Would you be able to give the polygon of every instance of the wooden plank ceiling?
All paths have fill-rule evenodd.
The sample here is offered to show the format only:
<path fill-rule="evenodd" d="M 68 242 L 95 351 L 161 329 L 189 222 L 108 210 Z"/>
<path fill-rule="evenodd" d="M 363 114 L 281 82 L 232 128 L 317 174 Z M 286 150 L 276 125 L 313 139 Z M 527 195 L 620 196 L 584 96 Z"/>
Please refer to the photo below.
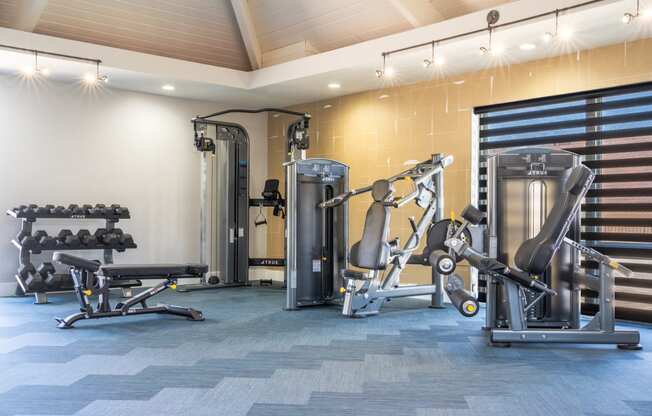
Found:
<path fill-rule="evenodd" d="M 76 40 L 195 62 L 241 70 L 253 69 L 232 7 L 232 0 L 0 0 L 0 26 L 9 27 L 57 37 Z M 267 60 L 275 63 L 318 52 L 323 52 L 414 28 L 505 3 L 510 0 L 244 0 L 254 23 L 255 35 L 265 62 L 266 54 L 275 58 Z M 297 54 L 296 45 L 301 45 L 302 51 Z M 285 50 L 294 52 L 278 53 Z"/>

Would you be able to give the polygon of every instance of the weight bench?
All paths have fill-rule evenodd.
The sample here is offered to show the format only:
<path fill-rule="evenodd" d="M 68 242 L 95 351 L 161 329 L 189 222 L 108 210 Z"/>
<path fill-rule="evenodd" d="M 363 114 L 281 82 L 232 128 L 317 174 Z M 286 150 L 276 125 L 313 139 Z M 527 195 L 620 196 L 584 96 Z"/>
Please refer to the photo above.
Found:
<path fill-rule="evenodd" d="M 64 265 L 71 266 L 70 272 L 74 285 L 74 290 L 80 303 L 80 312 L 72 314 L 65 318 L 56 318 L 59 329 L 71 328 L 75 322 L 84 319 L 97 319 L 101 318 L 152 313 L 177 315 L 186 317 L 190 320 L 199 321 L 204 320 L 202 313 L 192 308 L 163 304 L 148 307 L 146 300 L 169 288 L 175 289 L 179 278 L 200 278 L 208 271 L 207 265 L 195 264 L 159 264 L 137 265 L 102 265 L 98 262 L 56 251 L 53 256 L 53 261 Z M 161 283 L 123 301 L 118 303 L 112 308 L 109 300 L 111 282 L 121 280 L 134 280 L 135 279 L 165 279 Z M 94 294 L 98 294 L 98 301 L 97 308 L 93 308 L 88 298 Z"/>

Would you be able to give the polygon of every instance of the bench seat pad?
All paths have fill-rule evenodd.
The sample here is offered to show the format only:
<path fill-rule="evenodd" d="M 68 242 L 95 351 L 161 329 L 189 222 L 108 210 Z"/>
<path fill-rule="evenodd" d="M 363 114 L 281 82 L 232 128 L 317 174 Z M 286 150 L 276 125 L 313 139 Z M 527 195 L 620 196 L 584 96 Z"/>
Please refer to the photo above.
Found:
<path fill-rule="evenodd" d="M 117 265 L 104 265 L 100 267 L 99 274 L 103 276 L 117 278 L 138 278 L 138 279 L 174 277 L 200 277 L 208 271 L 208 266 L 200 264 L 145 264 L 141 265 L 135 264 L 121 264 Z"/>

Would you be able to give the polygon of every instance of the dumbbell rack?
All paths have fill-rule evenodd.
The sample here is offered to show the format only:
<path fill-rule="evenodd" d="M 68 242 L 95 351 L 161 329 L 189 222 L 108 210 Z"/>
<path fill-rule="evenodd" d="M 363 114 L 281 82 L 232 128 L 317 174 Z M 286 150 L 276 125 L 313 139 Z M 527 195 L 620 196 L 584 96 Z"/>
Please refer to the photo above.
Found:
<path fill-rule="evenodd" d="M 113 250 L 120 252 L 137 247 L 130 235 L 121 233 L 123 231 L 114 227 L 120 219 L 130 219 L 129 209 L 115 204 L 108 206 L 102 204 L 81 206 L 73 204 L 67 207 L 50 205 L 41 206 L 30 204 L 7 210 L 6 214 L 22 221 L 21 229 L 16 238 L 11 241 L 14 246 L 19 249 L 19 269 L 15 277 L 22 295 L 34 294 L 36 304 L 47 303 L 47 293 L 73 290 L 73 284 L 69 274 L 55 272 L 51 263 L 44 262 L 37 270 L 32 263 L 31 255 L 49 251 L 86 250 L 103 250 L 104 264 L 113 264 Z M 59 236 L 49 236 L 43 231 L 38 231 L 33 235 L 33 224 L 40 219 L 106 220 L 106 225 L 99 237 L 111 236 L 108 242 L 89 233 L 79 237 L 66 230 L 59 231 Z M 138 280 L 114 281 L 111 287 L 122 288 L 124 296 L 131 297 L 131 287 L 142 285 Z"/>

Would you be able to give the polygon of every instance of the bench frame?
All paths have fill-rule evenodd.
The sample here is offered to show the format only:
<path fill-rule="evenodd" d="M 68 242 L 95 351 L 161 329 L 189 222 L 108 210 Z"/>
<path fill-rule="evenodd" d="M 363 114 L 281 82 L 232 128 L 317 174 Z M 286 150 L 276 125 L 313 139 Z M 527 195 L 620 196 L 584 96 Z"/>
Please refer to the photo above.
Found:
<path fill-rule="evenodd" d="M 202 312 L 191 308 L 165 304 L 159 304 L 155 306 L 148 306 L 146 300 L 169 288 L 175 289 L 179 278 L 192 278 L 198 276 L 192 275 L 176 275 L 160 276 L 164 281 L 148 289 L 117 304 L 112 308 L 109 299 L 112 280 L 130 280 L 136 277 L 124 276 L 117 278 L 101 275 L 101 268 L 98 273 L 73 266 L 70 271 L 74 286 L 74 290 L 80 305 L 80 312 L 72 314 L 64 318 L 55 318 L 58 323 L 58 328 L 64 329 L 72 328 L 74 323 L 80 320 L 155 313 L 160 314 L 168 314 L 187 317 L 190 321 L 204 321 Z M 94 294 L 98 294 L 98 305 L 95 309 L 88 299 Z M 142 275 L 137 279 L 143 279 Z M 140 307 L 135 306 L 140 303 Z"/>

